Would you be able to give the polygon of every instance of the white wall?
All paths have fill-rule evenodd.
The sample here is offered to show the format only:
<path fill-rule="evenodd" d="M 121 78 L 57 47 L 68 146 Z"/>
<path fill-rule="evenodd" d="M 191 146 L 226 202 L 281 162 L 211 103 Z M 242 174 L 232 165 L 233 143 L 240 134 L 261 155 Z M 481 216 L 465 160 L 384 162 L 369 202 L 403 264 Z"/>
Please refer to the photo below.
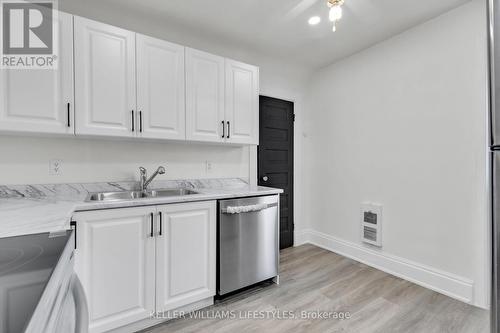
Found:
<path fill-rule="evenodd" d="M 347 254 L 456 297 L 485 307 L 487 303 L 487 197 L 487 142 L 486 27 L 484 1 L 474 1 L 319 71 L 309 85 L 307 135 L 304 143 L 306 208 L 309 232 L 303 233 L 302 240 L 313 239 L 327 247 L 339 249 Z M 360 204 L 366 201 L 384 204 L 383 247 L 380 251 L 360 244 Z"/>
<path fill-rule="evenodd" d="M 138 179 L 138 166 L 144 166 L 149 170 L 153 170 L 160 165 L 165 165 L 167 174 L 161 176 L 162 179 L 203 178 L 238 177 L 247 179 L 249 174 L 249 148 L 195 144 L 162 142 L 142 142 L 125 140 L 80 139 L 70 138 L 40 138 L 30 137 L 0 136 L 0 184 L 8 184 L 78 182 L 89 182 L 131 180 Z M 62 159 L 62 175 L 49 175 L 49 159 Z M 211 172 L 206 171 L 205 161 L 212 161 L 212 168 Z"/>

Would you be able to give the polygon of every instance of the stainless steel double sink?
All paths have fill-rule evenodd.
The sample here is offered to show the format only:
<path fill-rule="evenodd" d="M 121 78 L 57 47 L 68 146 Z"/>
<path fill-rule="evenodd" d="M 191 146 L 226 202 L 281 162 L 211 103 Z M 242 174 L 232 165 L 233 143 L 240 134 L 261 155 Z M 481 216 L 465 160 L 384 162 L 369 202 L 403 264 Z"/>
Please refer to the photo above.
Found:
<path fill-rule="evenodd" d="M 142 191 L 131 191 L 109 192 L 90 193 L 86 200 L 87 202 L 102 201 L 122 201 L 139 199 L 156 198 L 168 197 L 183 196 L 189 195 L 198 194 L 198 192 L 188 189 L 182 188 L 177 189 L 165 189 Z"/>

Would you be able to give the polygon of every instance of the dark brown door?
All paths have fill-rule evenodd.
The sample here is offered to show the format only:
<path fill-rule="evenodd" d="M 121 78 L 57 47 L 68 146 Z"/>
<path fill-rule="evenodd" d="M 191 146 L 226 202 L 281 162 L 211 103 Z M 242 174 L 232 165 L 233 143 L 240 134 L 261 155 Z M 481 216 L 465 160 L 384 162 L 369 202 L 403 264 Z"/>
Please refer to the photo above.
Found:
<path fill-rule="evenodd" d="M 284 189 L 284 192 L 280 197 L 280 247 L 281 249 L 293 246 L 293 233 L 294 229 L 293 214 L 293 150 L 294 128 L 294 106 L 293 102 L 262 96 L 260 96 L 260 141 L 258 149 L 258 185 Z"/>

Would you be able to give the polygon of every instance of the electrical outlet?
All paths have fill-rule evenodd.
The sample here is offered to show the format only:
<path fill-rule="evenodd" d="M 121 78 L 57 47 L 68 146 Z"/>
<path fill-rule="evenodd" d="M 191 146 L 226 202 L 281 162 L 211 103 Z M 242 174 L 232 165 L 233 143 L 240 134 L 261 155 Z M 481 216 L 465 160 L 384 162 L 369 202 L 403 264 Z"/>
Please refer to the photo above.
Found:
<path fill-rule="evenodd" d="M 205 164 L 206 173 L 208 173 L 212 172 L 213 166 L 212 162 L 210 161 L 206 161 Z"/>
<path fill-rule="evenodd" d="M 52 159 L 50 160 L 49 161 L 49 175 L 60 175 L 62 172 L 62 160 L 58 159 Z"/>

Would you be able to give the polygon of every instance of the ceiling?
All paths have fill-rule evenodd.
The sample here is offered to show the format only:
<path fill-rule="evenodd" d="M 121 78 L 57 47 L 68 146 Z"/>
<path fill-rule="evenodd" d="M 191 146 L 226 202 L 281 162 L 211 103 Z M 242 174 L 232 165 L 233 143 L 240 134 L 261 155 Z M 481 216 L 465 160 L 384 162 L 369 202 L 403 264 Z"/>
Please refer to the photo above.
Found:
<path fill-rule="evenodd" d="M 201 31 L 212 39 L 234 44 L 274 57 L 316 68 L 320 68 L 381 41 L 465 3 L 470 0 L 345 0 L 344 16 L 340 22 L 336 33 L 331 32 L 331 24 L 328 20 L 328 9 L 324 0 L 169 0 L 100 0 L 114 6 L 121 6 L 130 10 L 146 13 L 194 31 Z M 315 26 L 308 26 L 308 18 L 315 15 L 321 16 L 322 22 Z"/>

